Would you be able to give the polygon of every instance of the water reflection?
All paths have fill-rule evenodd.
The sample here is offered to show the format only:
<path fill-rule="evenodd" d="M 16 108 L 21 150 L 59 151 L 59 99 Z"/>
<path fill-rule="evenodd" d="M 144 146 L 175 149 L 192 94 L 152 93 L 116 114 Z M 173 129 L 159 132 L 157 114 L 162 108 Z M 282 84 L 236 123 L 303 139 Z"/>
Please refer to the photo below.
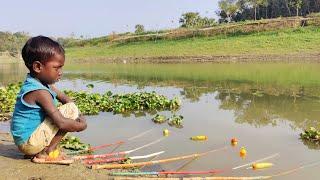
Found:
<path fill-rule="evenodd" d="M 232 110 L 234 114 L 236 122 L 241 124 L 245 123 L 257 127 L 265 126 L 269 125 L 276 126 L 278 121 L 289 121 L 293 129 L 299 128 L 300 129 L 306 128 L 311 126 L 320 127 L 320 121 L 318 121 L 320 116 L 320 102 L 319 89 L 316 87 L 304 87 L 297 85 L 293 85 L 288 87 L 284 87 L 273 85 L 269 85 L 251 84 L 247 82 L 219 82 L 183 81 L 175 81 L 171 79 L 167 80 L 154 80 L 150 79 L 147 82 L 140 79 L 131 79 L 133 80 L 123 79 L 114 75 L 111 79 L 110 75 L 100 74 L 95 75 L 90 73 L 81 74 L 81 78 L 86 80 L 99 79 L 103 79 L 112 83 L 113 84 L 134 84 L 141 88 L 148 86 L 166 87 L 173 86 L 177 88 L 181 88 L 180 95 L 191 102 L 198 102 L 203 95 L 208 94 L 215 94 L 215 99 L 220 101 L 219 108 L 223 110 Z M 69 79 L 74 79 L 79 78 L 79 74 L 69 73 L 65 77 Z"/>
<path fill-rule="evenodd" d="M 290 96 L 280 95 L 281 96 L 263 95 L 262 97 L 258 97 L 254 95 L 246 93 L 232 93 L 220 92 L 215 98 L 221 101 L 220 108 L 222 109 L 229 110 L 233 110 L 236 118 L 236 123 L 247 123 L 256 127 L 263 126 L 270 124 L 275 126 L 278 121 L 284 120 L 292 122 L 292 128 L 304 128 L 312 126 L 316 127 L 320 127 L 320 122 L 317 120 L 320 116 L 320 111 L 318 111 L 320 108 L 320 98 L 314 98 L 304 97 L 296 99 Z"/>
<path fill-rule="evenodd" d="M 7 85 L 7 84 L 21 81 L 25 78 L 27 70 L 25 67 L 26 66 L 22 63 L 0 63 L 0 86 L 2 86 Z"/>
<path fill-rule="evenodd" d="M 301 139 L 301 140 L 305 146 L 306 146 L 310 149 L 316 150 L 320 150 L 320 144 L 317 144 L 313 142 L 307 140 Z"/>

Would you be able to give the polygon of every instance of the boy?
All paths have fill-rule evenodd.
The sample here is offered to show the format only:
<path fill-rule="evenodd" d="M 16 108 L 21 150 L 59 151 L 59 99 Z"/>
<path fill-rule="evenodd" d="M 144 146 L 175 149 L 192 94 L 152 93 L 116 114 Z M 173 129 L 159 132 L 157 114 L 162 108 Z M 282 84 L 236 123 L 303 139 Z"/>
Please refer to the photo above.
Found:
<path fill-rule="evenodd" d="M 63 93 L 58 90 L 53 84 L 60 80 L 65 60 L 64 50 L 60 44 L 47 37 L 42 36 L 38 36 L 29 39 L 24 46 L 22 50 L 22 56 L 25 64 L 29 72 L 17 98 L 11 124 L 11 133 L 18 148 L 24 154 L 32 157 L 33 162 L 40 162 L 44 163 L 50 160 L 54 160 L 58 161 L 64 158 L 60 156 L 55 159 L 48 155 L 56 151 L 57 146 L 67 132 L 83 131 L 87 126 L 85 119 L 82 116 L 78 117 L 78 110 L 72 100 Z M 57 99 L 64 105 L 57 109 Z"/>

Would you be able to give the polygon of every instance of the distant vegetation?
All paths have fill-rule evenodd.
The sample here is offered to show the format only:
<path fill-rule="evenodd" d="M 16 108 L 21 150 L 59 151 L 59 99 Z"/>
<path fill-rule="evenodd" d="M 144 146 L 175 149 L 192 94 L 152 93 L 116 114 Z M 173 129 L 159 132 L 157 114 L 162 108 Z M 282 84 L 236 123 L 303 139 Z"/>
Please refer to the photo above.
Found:
<path fill-rule="evenodd" d="M 140 34 L 144 32 L 145 30 L 144 26 L 140 24 L 137 24 L 135 27 L 135 32 L 136 34 Z"/>
<path fill-rule="evenodd" d="M 12 33 L 8 32 L 1 32 L 0 30 L 0 56 L 3 55 L 10 55 L 16 57 L 18 57 L 21 51 L 21 49 L 24 44 L 29 37 L 29 36 L 27 33 L 21 32 Z"/>
<path fill-rule="evenodd" d="M 202 17 L 196 12 L 187 12 L 189 13 L 184 13 L 180 19 L 179 22 L 180 23 L 182 28 L 202 28 L 211 27 L 217 25 L 217 24 L 213 18 Z"/>
<path fill-rule="evenodd" d="M 236 21 L 234 22 L 249 20 L 265 19 L 282 17 L 301 16 L 306 16 L 310 14 L 320 12 L 320 0 L 219 0 L 219 9 L 217 13 L 220 17 L 219 22 L 227 22 Z"/>

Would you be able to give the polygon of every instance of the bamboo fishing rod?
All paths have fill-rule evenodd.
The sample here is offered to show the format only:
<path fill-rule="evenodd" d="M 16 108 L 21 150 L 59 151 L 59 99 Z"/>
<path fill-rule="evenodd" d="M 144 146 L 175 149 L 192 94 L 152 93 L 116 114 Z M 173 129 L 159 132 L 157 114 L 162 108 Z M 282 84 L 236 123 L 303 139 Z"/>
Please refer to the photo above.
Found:
<path fill-rule="evenodd" d="M 131 150 L 119 152 L 113 153 L 100 154 L 94 155 L 87 155 L 75 156 L 71 157 L 76 160 L 90 159 L 99 158 L 105 158 L 115 156 L 123 156 L 131 153 L 144 148 L 150 146 L 159 142 L 163 140 L 165 138 L 163 137 L 157 140 L 142 146 Z"/>
<path fill-rule="evenodd" d="M 82 150 L 73 152 L 68 152 L 67 155 L 72 155 L 88 152 L 93 152 L 99 149 L 101 149 L 115 145 L 120 145 L 126 142 L 123 141 L 119 141 L 117 142 L 109 144 L 106 144 L 92 147 L 86 150 Z"/>
<path fill-rule="evenodd" d="M 184 164 L 176 170 L 174 171 L 169 171 L 151 172 L 119 172 L 111 173 L 108 175 L 115 176 L 134 176 L 145 175 L 149 175 L 174 174 L 187 175 L 206 174 L 215 174 L 220 173 L 225 171 L 223 170 L 218 170 L 200 171 L 179 171 L 194 160 L 198 158 L 197 156 L 186 163 Z M 246 164 L 232 168 L 232 170 L 236 170 L 250 165 L 253 163 L 255 163 L 260 162 L 265 160 L 274 158 L 280 155 L 279 153 L 275 153 L 275 154 L 265 157 L 261 159 L 256 160 Z M 260 178 L 259 176 L 258 180 Z M 238 177 L 233 177 L 236 178 Z M 241 178 L 243 178 L 242 176 Z M 245 178 L 247 178 L 246 176 Z M 252 178 L 251 176 L 250 178 Z"/>
<path fill-rule="evenodd" d="M 315 162 L 303 165 L 300 166 L 286 171 L 284 172 L 273 175 L 271 176 L 273 177 L 277 177 L 287 175 L 295 172 L 308 167 L 312 167 L 320 165 L 320 161 L 317 161 Z"/>
<path fill-rule="evenodd" d="M 208 151 L 203 153 L 198 153 L 182 156 L 165 159 L 160 160 L 143 162 L 128 164 L 108 164 L 96 165 L 92 165 L 91 169 L 113 169 L 130 168 L 139 167 L 149 165 L 157 164 L 162 163 L 166 163 L 180 160 L 185 159 L 198 157 L 203 156 L 209 153 L 218 151 L 223 150 L 227 148 L 227 146 L 225 146 L 225 147 Z"/>
<path fill-rule="evenodd" d="M 115 158 L 100 159 L 96 160 L 95 159 L 93 160 L 84 160 L 83 164 L 84 163 L 90 165 L 94 164 L 105 163 L 117 162 L 129 159 L 134 160 L 140 159 L 144 159 L 157 156 L 165 152 L 166 151 L 162 151 L 158 152 L 146 155 L 140 156 L 125 157 Z"/>
<path fill-rule="evenodd" d="M 97 150 L 112 146 L 117 145 L 117 147 L 118 147 L 126 142 L 126 141 L 118 141 L 118 142 L 106 144 L 95 146 L 92 147 L 87 150 L 83 150 L 71 152 L 67 153 L 67 155 L 72 155 L 88 152 L 93 152 Z M 137 135 L 127 139 L 127 141 L 130 141 L 134 139 L 138 138 L 152 131 L 155 128 L 152 128 L 148 130 Z"/>
<path fill-rule="evenodd" d="M 273 154 L 267 157 L 257 160 L 250 162 L 246 164 L 242 165 L 232 168 L 232 170 L 240 169 L 241 168 L 252 165 L 254 163 L 255 163 L 267 160 L 274 158 L 278 156 L 280 156 L 280 154 L 278 153 L 274 153 L 276 154 Z"/>
<path fill-rule="evenodd" d="M 198 174 L 196 175 L 203 174 L 216 174 L 221 172 L 223 171 L 217 170 L 209 170 L 207 171 L 162 171 L 156 172 L 158 171 L 146 172 L 117 172 L 109 173 L 110 176 L 133 176 L 150 175 L 170 175 L 168 174 L 177 175 L 193 175 Z"/>
<path fill-rule="evenodd" d="M 247 177 L 204 177 L 193 177 L 189 179 L 198 179 L 215 180 L 251 180 L 266 179 L 270 179 L 274 177 L 277 177 L 287 175 L 300 170 L 308 167 L 312 167 L 320 165 L 320 161 L 318 161 L 308 164 L 297 167 L 284 172 L 269 176 L 265 176 Z M 183 179 L 187 180 L 190 178 L 185 178 Z"/>
<path fill-rule="evenodd" d="M 271 176 L 257 176 L 241 177 L 227 177 L 223 176 L 219 177 L 217 176 L 215 177 L 199 177 L 185 178 L 182 179 L 186 180 L 192 180 L 196 179 L 207 180 L 259 180 L 270 179 L 273 177 Z"/>

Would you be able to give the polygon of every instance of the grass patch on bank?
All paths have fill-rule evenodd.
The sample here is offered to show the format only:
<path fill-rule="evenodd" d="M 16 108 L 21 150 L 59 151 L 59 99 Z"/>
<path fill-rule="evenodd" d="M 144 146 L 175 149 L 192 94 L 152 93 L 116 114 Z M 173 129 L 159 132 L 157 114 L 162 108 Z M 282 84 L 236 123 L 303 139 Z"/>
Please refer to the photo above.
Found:
<path fill-rule="evenodd" d="M 248 34 L 248 35 L 242 33 L 229 35 L 221 35 L 210 37 L 199 37 L 177 40 L 162 40 L 139 42 L 134 42 L 125 44 L 105 45 L 85 47 L 75 47 L 66 49 L 66 56 L 70 59 L 84 59 L 107 58 L 136 57 L 155 57 L 178 56 L 222 56 L 255 55 L 284 55 L 307 54 L 314 54 L 318 52 L 320 41 L 320 27 L 305 27 L 303 28 L 289 29 L 276 31 L 264 32 Z"/>
<path fill-rule="evenodd" d="M 0 56 L 0 63 L 4 64 L 13 63 L 17 63 L 22 62 L 24 61 L 17 58 L 8 56 Z"/>

